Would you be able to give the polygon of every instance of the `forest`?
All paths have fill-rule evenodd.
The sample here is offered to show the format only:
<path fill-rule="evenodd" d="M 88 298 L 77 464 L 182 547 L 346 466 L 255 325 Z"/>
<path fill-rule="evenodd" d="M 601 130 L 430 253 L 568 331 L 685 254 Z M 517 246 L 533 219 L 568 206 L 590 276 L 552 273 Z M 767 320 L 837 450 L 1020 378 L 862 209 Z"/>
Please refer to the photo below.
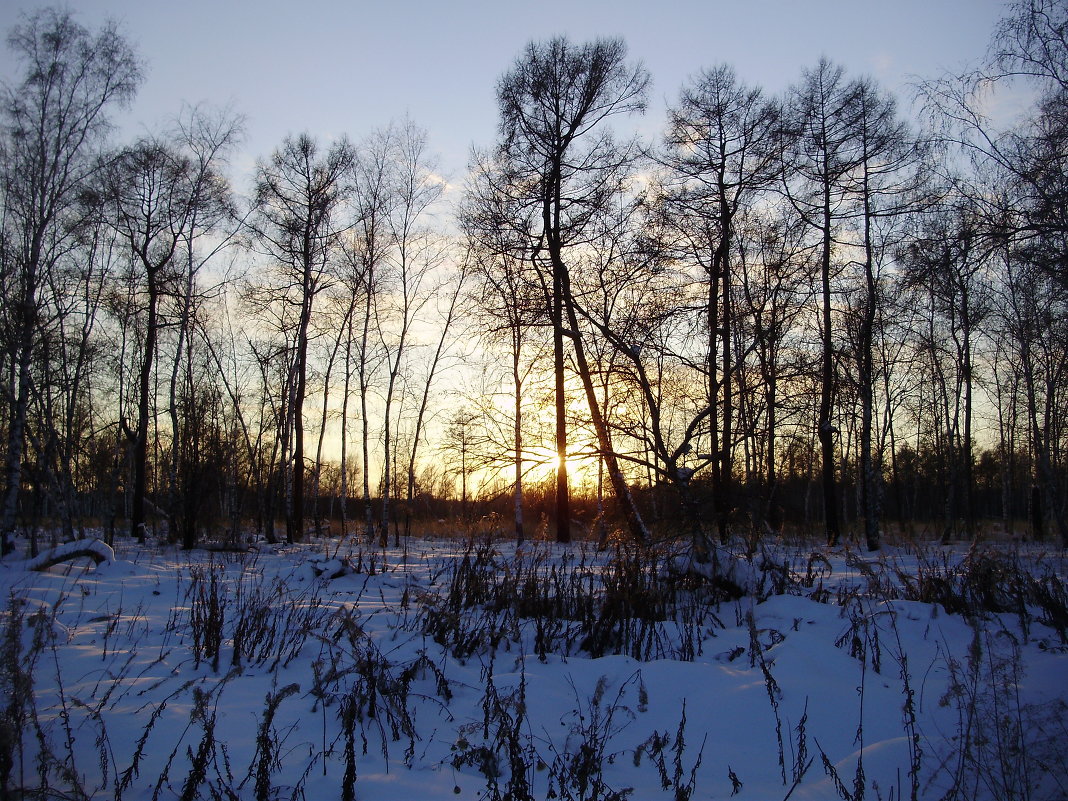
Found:
<path fill-rule="evenodd" d="M 359 140 L 296 133 L 259 158 L 251 175 L 233 174 L 243 124 L 239 113 L 203 106 L 176 107 L 171 123 L 124 142 L 111 120 L 138 92 L 147 61 L 113 24 L 90 30 L 68 9 L 27 13 L 6 39 L 22 71 L 4 77 L 0 117 L 0 525 L 5 553 L 24 537 L 31 556 L 50 541 L 84 536 L 158 538 L 185 547 L 340 536 L 382 543 L 447 529 L 490 530 L 515 539 L 686 540 L 700 557 L 719 543 L 795 533 L 877 549 L 890 537 L 922 531 L 946 541 L 998 536 L 1068 543 L 1068 5 L 1063 0 L 1020 0 L 1010 5 L 970 70 L 918 80 L 914 98 L 900 98 L 827 58 L 804 70 L 782 95 L 770 95 L 724 64 L 700 69 L 677 93 L 655 142 L 627 131 L 647 105 L 651 76 L 621 39 L 533 41 L 495 76 L 498 131 L 479 131 L 462 192 L 448 195 L 435 168 L 431 134 L 412 120 L 391 121 Z M 1006 86 L 1025 92 L 1030 105 L 1008 121 L 993 101 Z"/>

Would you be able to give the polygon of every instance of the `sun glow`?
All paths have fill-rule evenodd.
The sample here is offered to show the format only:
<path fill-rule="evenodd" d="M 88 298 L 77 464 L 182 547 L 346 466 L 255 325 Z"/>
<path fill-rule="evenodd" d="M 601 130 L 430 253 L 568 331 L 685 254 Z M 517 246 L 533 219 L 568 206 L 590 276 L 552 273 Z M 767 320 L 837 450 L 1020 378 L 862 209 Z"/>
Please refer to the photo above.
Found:
<path fill-rule="evenodd" d="M 524 448 L 524 473 L 527 480 L 537 482 L 550 480 L 556 475 L 561 464 L 559 454 L 553 449 L 545 447 Z M 581 482 L 591 477 L 595 473 L 597 462 L 596 457 L 587 452 L 567 454 L 566 463 L 566 471 L 571 483 Z"/>

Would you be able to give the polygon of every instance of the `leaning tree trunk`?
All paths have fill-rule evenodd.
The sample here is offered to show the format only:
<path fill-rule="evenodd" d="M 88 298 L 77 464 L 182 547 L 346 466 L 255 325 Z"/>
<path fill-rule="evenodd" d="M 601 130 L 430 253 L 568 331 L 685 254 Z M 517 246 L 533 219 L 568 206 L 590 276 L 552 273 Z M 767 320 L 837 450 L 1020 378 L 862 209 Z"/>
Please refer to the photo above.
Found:
<path fill-rule="evenodd" d="M 644 545 L 650 543 L 651 537 L 643 521 L 614 451 L 606 422 L 601 412 L 582 340 L 576 312 L 565 267 L 561 263 L 562 288 L 578 372 L 582 382 L 588 406 L 615 498 L 619 504 L 633 541 Z"/>

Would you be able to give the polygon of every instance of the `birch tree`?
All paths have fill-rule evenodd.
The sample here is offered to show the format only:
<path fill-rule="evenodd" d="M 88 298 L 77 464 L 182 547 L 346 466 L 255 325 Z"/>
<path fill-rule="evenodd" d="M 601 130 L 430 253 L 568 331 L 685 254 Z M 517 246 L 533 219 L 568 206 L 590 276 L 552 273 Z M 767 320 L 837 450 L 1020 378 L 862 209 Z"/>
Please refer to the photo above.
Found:
<path fill-rule="evenodd" d="M 3 184 L 6 249 L 5 260 L 13 293 L 4 303 L 10 334 L 5 351 L 4 390 L 10 411 L 4 455 L 3 495 L 0 499 L 0 534 L 5 552 L 10 549 L 17 518 L 19 493 L 22 483 L 27 415 L 31 393 L 31 362 L 39 341 L 40 291 L 46 275 L 69 245 L 71 215 L 76 213 L 83 189 L 100 167 L 95 155 L 109 129 L 109 112 L 131 101 L 141 80 L 141 65 L 136 53 L 112 22 L 93 33 L 76 22 L 71 12 L 47 8 L 29 15 L 8 35 L 8 43 L 22 67 L 22 77 L 16 84 L 3 86 L 2 117 L 4 147 Z"/>
<path fill-rule="evenodd" d="M 282 403 L 281 449 L 287 512 L 287 538 L 290 542 L 302 540 L 304 527 L 305 477 L 305 402 L 308 391 L 308 359 L 312 318 L 318 297 L 329 281 L 328 265 L 338 252 L 343 234 L 353 226 L 345 213 L 350 177 L 356 154 L 347 139 L 339 138 L 324 151 L 310 135 L 287 137 L 268 161 L 258 164 L 253 222 L 256 240 L 271 264 L 272 280 L 251 292 L 251 299 L 263 306 L 273 306 L 280 329 L 290 338 L 286 344 L 286 393 Z"/>

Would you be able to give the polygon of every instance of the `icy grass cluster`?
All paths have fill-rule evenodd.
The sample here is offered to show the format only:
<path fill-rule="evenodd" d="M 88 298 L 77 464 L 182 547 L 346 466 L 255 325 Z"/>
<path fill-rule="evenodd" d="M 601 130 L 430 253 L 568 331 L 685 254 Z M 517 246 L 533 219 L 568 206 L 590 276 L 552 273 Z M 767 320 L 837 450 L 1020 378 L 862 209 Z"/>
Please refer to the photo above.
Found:
<path fill-rule="evenodd" d="M 469 545 L 460 557 L 445 562 L 419 597 L 421 613 L 415 625 L 458 660 L 502 648 L 535 655 L 544 663 L 550 654 L 598 657 L 623 654 L 640 661 L 663 659 L 691 661 L 703 654 L 703 642 L 723 625 L 718 616 L 723 601 L 741 595 L 740 589 L 722 580 L 712 580 L 696 571 L 677 571 L 670 554 L 654 549 L 619 546 L 609 559 L 582 546 L 576 551 L 555 552 L 537 548 L 503 555 L 489 542 Z"/>
<path fill-rule="evenodd" d="M 1068 796 L 1065 756 L 1068 599 L 1062 561 L 1039 554 L 996 551 L 899 550 L 871 562 L 850 551 L 816 552 L 770 547 L 745 559 L 723 551 L 705 565 L 666 549 L 525 546 L 487 542 L 412 542 L 403 550 L 323 554 L 309 549 L 219 556 L 121 545 L 118 557 L 90 547 L 93 566 L 74 560 L 80 549 L 0 567 L 5 596 L 0 674 L 0 793 L 5 797 L 152 799 L 409 799 L 476 798 L 493 800 L 662 798 L 1039 799 Z"/>

